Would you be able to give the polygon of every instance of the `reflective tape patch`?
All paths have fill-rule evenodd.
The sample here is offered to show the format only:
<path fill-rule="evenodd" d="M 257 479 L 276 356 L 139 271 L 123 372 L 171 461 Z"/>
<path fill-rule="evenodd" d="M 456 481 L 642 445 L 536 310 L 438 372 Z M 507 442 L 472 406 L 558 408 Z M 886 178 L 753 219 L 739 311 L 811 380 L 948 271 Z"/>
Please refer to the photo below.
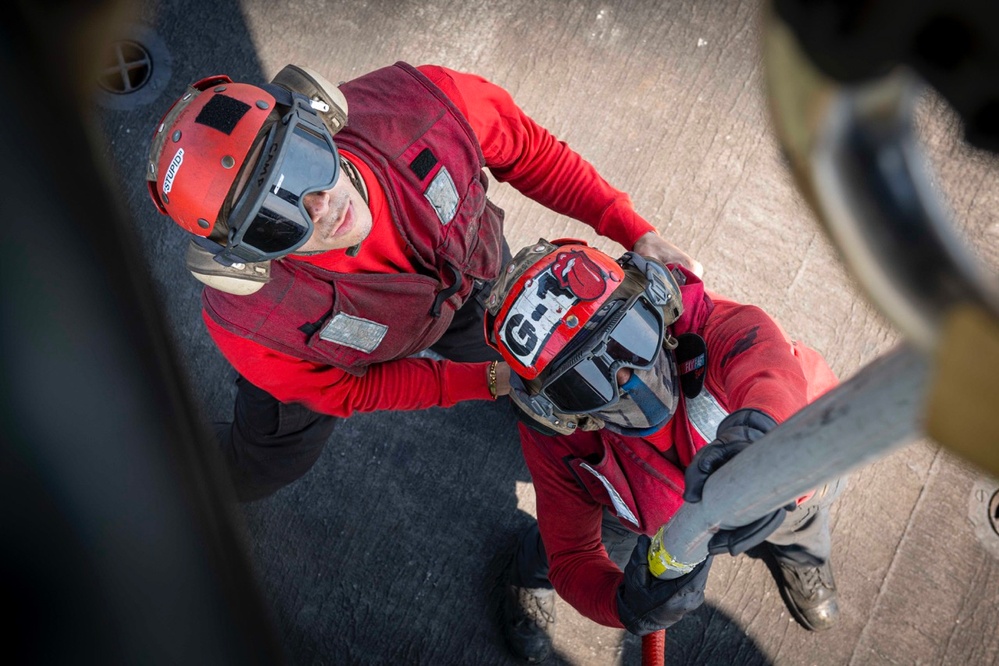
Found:
<path fill-rule="evenodd" d="M 703 390 L 697 397 L 686 400 L 686 409 L 689 422 L 705 442 L 712 442 L 716 437 L 719 424 L 729 414 L 720 405 L 714 396 L 710 394 L 707 390 Z"/>
<path fill-rule="evenodd" d="M 639 523 L 633 512 L 625 503 L 623 499 L 607 478 L 598 472 L 585 462 L 581 462 L 580 466 L 592 474 L 599 480 L 606 490 L 614 506 L 617 515 L 638 527 Z"/>
<path fill-rule="evenodd" d="M 458 196 L 456 188 L 446 168 L 442 166 L 425 191 L 424 195 L 434 208 L 442 224 L 446 225 L 451 221 L 456 213 L 458 202 Z"/>
<path fill-rule="evenodd" d="M 330 320 L 320 333 L 320 338 L 324 340 L 349 347 L 369 354 L 378 347 L 388 331 L 388 326 L 377 322 L 345 314 L 340 312 Z"/>

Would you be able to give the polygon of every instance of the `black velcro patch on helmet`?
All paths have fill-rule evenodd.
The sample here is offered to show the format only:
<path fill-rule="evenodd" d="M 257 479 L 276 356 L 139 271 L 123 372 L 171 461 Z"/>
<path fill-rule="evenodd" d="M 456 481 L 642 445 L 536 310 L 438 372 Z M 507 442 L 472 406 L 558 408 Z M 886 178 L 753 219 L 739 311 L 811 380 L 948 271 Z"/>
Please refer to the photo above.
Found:
<path fill-rule="evenodd" d="M 218 94 L 209 100 L 196 117 L 195 122 L 212 128 L 229 135 L 243 117 L 251 108 L 248 104 L 234 98 Z"/>
<path fill-rule="evenodd" d="M 438 162 L 437 158 L 433 155 L 429 148 L 424 148 L 411 163 L 410 167 L 420 180 L 424 179 Z"/>

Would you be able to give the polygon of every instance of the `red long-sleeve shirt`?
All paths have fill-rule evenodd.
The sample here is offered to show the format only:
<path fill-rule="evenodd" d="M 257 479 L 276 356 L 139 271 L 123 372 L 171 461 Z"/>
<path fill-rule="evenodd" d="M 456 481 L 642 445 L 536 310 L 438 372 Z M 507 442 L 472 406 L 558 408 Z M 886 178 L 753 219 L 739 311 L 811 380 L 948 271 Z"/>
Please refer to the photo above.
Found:
<path fill-rule="evenodd" d="M 556 212 L 581 221 L 629 249 L 637 239 L 654 228 L 636 213 L 628 196 L 605 181 L 590 164 L 526 115 L 503 89 L 480 77 L 437 66 L 420 66 L 419 70 L 445 92 L 467 119 L 481 146 L 485 163 L 495 177 Z M 485 365 L 410 358 L 372 365 L 361 378 L 334 367 L 306 361 L 262 346 L 223 329 L 203 312 L 207 329 L 223 355 L 241 375 L 282 402 L 300 402 L 319 412 L 346 417 L 355 411 L 404 410 L 451 406 L 462 400 L 490 399 Z M 389 217 L 384 194 L 373 174 L 359 159 L 343 154 L 359 170 L 367 188 L 373 221 L 372 232 L 362 244 L 360 253 L 351 259 L 342 249 L 308 257 L 290 257 L 284 260 L 307 262 L 339 272 L 366 273 L 411 273 L 416 271 L 404 252 L 404 242 Z"/>

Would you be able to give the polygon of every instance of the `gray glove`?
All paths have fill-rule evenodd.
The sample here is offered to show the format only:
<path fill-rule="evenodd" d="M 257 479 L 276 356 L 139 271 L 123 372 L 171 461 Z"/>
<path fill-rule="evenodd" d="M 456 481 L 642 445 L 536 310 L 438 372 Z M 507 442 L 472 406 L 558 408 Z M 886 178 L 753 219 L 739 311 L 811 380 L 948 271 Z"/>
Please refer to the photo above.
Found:
<path fill-rule="evenodd" d="M 617 608 L 622 623 L 629 632 L 643 636 L 671 626 L 703 603 L 705 587 L 712 559 L 710 555 L 690 573 L 675 579 L 658 579 L 650 572 L 648 564 L 648 551 L 652 540 L 647 536 L 641 534 L 624 573 L 624 580 L 617 591 Z"/>
<path fill-rule="evenodd" d="M 684 501 L 694 503 L 701 501 L 703 488 L 708 477 L 730 459 L 777 425 L 773 419 L 761 411 L 747 408 L 735 411 L 724 419 L 719 425 L 715 440 L 697 452 L 685 473 Z M 737 555 L 761 543 L 782 524 L 787 512 L 795 507 L 793 503 L 760 518 L 749 525 L 733 527 L 722 526 L 709 542 L 708 551 L 712 554 L 728 553 Z"/>

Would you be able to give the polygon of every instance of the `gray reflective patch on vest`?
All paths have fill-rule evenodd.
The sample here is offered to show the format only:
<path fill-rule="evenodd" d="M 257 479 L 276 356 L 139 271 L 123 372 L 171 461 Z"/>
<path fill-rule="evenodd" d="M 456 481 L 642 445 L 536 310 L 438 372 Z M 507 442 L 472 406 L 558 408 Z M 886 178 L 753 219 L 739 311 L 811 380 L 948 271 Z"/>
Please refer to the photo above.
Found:
<path fill-rule="evenodd" d="M 714 396 L 704 388 L 696 398 L 686 400 L 686 409 L 689 422 L 702 438 L 709 443 L 716 438 L 719 424 L 729 414 L 720 405 Z"/>
<path fill-rule="evenodd" d="M 581 462 L 579 466 L 592 474 L 599 480 L 606 490 L 614 506 L 617 515 L 638 527 L 639 523 L 633 512 L 625 503 L 623 499 L 607 478 L 598 472 L 585 462 Z"/>
<path fill-rule="evenodd" d="M 369 354 L 378 347 L 388 331 L 388 326 L 377 322 L 345 314 L 340 312 L 332 318 L 319 334 L 321 339 L 356 349 Z"/>
<path fill-rule="evenodd" d="M 458 204 L 458 193 L 451 177 L 446 168 L 442 166 L 425 191 L 424 195 L 434 208 L 442 224 L 446 225 L 454 218 Z"/>

